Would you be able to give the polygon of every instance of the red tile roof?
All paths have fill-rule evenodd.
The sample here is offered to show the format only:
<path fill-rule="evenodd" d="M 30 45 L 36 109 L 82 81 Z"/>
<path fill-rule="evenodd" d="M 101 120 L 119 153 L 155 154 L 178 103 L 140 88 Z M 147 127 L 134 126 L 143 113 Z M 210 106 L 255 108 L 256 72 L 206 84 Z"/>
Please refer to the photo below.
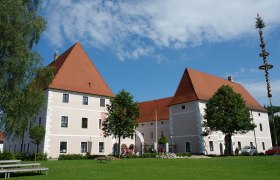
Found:
<path fill-rule="evenodd" d="M 114 95 L 94 65 L 91 61 L 82 47 L 80 43 L 76 43 L 61 55 L 54 61 L 49 65 L 55 68 L 54 72 L 55 74 L 54 78 L 48 87 L 48 88 L 64 90 L 90 94 L 97 95 L 106 96 L 110 97 Z"/>
<path fill-rule="evenodd" d="M 171 105 L 198 100 L 204 100 L 206 101 L 210 99 L 218 89 L 219 88 L 223 85 L 228 85 L 232 87 L 235 92 L 240 93 L 243 98 L 246 102 L 247 109 L 248 108 L 252 110 L 257 110 L 263 112 L 267 112 L 265 108 L 264 108 L 254 99 L 244 87 L 240 84 L 211 75 L 187 68 L 186 68 L 179 85 L 176 91 L 175 95 L 170 104 Z"/>
<path fill-rule="evenodd" d="M 169 112 L 168 105 L 172 99 L 174 97 L 170 97 L 166 98 L 143 102 L 138 104 L 139 109 L 140 113 L 140 117 L 137 119 L 137 123 L 147 122 L 154 121 L 156 120 L 156 113 L 157 115 L 157 120 L 165 120 L 169 120 Z"/>

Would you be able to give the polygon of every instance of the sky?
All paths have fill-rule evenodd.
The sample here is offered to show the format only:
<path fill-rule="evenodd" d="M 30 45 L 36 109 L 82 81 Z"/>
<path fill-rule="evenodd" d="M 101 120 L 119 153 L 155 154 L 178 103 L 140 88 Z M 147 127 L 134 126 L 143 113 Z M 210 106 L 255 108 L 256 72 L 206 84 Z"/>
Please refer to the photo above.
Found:
<path fill-rule="evenodd" d="M 42 4 L 41 13 L 47 21 L 47 28 L 42 34 L 39 43 L 35 48 L 41 55 L 44 61 L 44 65 L 48 65 L 53 59 L 53 55 L 56 50 L 61 54 L 75 43 L 79 41 L 113 92 L 117 93 L 123 89 L 130 92 L 138 102 L 173 96 L 185 69 L 190 68 L 226 79 L 228 75 L 232 76 L 235 82 L 240 83 L 254 96 L 261 105 L 269 105 L 267 94 L 264 72 L 257 69 L 263 63 L 262 58 L 258 56 L 261 51 L 258 30 L 254 28 L 257 14 L 258 12 L 267 26 L 263 30 L 266 49 L 270 54 L 266 60 L 275 67 L 269 71 L 273 100 L 273 105 L 280 105 L 280 17 L 279 12 L 280 0 L 202 0 L 198 1 L 192 0 L 103 0 L 62 0 L 58 1 L 50 0 Z"/>

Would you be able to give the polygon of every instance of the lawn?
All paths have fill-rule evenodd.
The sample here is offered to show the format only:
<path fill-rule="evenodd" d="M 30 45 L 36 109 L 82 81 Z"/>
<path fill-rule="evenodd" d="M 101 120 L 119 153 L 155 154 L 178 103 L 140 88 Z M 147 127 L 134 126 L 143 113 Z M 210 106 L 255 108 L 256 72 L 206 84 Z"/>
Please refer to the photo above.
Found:
<path fill-rule="evenodd" d="M 130 159 L 114 160 L 106 162 L 98 162 L 95 160 L 79 160 L 57 161 L 45 161 L 41 162 L 43 167 L 49 167 L 49 172 L 47 176 L 43 175 L 32 175 L 16 177 L 10 179 L 62 179 L 66 180 L 75 179 L 149 179 L 255 179 L 267 179 L 271 180 L 276 179 L 280 179 L 280 156 L 262 156 L 246 157 L 242 157 L 218 157 L 206 159 Z"/>

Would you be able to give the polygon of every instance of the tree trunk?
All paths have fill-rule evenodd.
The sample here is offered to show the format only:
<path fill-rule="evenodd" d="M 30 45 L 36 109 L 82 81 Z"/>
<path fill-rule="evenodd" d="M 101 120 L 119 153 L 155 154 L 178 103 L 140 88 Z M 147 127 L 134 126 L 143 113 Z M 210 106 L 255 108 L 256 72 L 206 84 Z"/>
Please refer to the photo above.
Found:
<path fill-rule="evenodd" d="M 227 134 L 225 137 L 226 149 L 226 155 L 233 155 L 232 146 L 232 138 L 231 140 L 232 135 L 231 134 Z"/>
<path fill-rule="evenodd" d="M 36 153 L 40 152 L 39 151 L 39 143 L 37 143 L 37 148 Z"/>
<path fill-rule="evenodd" d="M 25 132 L 23 129 L 23 131 L 21 143 L 21 152 L 23 152 L 23 145 Z"/>
<path fill-rule="evenodd" d="M 121 146 L 120 142 L 121 144 L 121 136 L 118 136 L 118 157 L 120 160 L 120 153 L 121 151 L 120 150 Z"/>

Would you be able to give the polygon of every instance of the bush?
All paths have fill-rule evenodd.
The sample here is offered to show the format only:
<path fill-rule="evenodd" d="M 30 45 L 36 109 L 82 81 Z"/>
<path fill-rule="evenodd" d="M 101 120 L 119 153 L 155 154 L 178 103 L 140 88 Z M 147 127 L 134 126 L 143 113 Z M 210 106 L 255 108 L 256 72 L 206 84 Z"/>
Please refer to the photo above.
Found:
<path fill-rule="evenodd" d="M 184 153 L 176 153 L 176 156 L 185 157 L 185 156 L 189 157 L 193 155 L 190 153 L 182 152 Z"/>
<path fill-rule="evenodd" d="M 139 156 L 141 158 L 155 158 L 157 154 L 155 153 L 145 153 Z"/>
<path fill-rule="evenodd" d="M 31 154 L 19 152 L 14 154 L 15 153 L 7 152 L 2 152 L 4 153 L 0 153 L 0 159 L 3 160 L 9 160 L 16 159 L 24 161 L 34 161 L 35 159 L 35 154 Z M 40 161 L 47 160 L 47 154 L 45 153 L 39 153 L 37 154 L 36 155 L 36 161 Z"/>
<path fill-rule="evenodd" d="M 123 158 L 137 158 L 139 157 L 135 154 L 130 154 L 128 155 L 127 155 Z"/>
<path fill-rule="evenodd" d="M 21 160 L 24 161 L 28 159 L 27 154 L 25 153 L 19 152 L 14 154 L 15 159 Z M 33 158 L 33 160 L 34 160 L 34 159 Z"/>
<path fill-rule="evenodd" d="M 10 160 L 15 159 L 15 157 L 13 153 L 4 151 L 5 152 L 0 153 L 0 159 L 3 160 Z"/>
<path fill-rule="evenodd" d="M 80 154 L 60 154 L 58 160 L 77 160 L 86 159 L 84 155 Z"/>

